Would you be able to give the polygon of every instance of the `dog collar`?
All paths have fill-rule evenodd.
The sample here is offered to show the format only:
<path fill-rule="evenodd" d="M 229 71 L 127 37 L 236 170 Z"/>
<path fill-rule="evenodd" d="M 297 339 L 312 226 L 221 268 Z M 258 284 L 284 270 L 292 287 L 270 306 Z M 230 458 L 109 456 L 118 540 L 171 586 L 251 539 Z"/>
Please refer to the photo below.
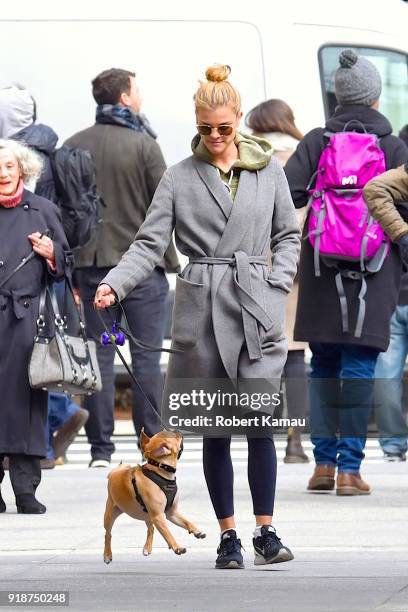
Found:
<path fill-rule="evenodd" d="M 148 464 L 158 467 L 170 473 L 175 473 L 177 469 L 165 463 L 161 463 L 153 459 L 150 458 L 146 460 Z"/>

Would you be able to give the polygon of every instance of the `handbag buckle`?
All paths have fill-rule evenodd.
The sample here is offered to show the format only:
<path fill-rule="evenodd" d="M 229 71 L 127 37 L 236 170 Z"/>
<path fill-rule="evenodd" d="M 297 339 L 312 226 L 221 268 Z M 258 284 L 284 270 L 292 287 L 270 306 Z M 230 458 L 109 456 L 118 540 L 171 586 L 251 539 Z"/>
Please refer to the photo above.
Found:
<path fill-rule="evenodd" d="M 58 313 L 55 317 L 55 325 L 60 328 L 64 329 L 65 324 L 63 319 L 62 318 Z"/>

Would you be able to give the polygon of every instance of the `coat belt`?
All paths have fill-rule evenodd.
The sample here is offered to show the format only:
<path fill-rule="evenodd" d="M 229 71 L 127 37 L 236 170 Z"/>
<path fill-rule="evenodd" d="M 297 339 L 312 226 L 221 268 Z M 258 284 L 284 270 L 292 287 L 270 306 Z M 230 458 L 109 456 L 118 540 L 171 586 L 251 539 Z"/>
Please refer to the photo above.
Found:
<path fill-rule="evenodd" d="M 240 305 L 243 321 L 244 335 L 250 360 L 259 359 L 262 357 L 262 349 L 259 334 L 258 322 L 266 331 L 272 326 L 273 322 L 262 306 L 255 298 L 252 294 L 251 286 L 250 265 L 256 263 L 267 267 L 268 263 L 266 256 L 250 256 L 242 251 L 236 251 L 232 258 L 222 257 L 204 257 L 190 258 L 188 263 L 195 264 L 222 265 L 236 267 L 236 273 L 234 273 L 234 280 L 238 301 Z"/>

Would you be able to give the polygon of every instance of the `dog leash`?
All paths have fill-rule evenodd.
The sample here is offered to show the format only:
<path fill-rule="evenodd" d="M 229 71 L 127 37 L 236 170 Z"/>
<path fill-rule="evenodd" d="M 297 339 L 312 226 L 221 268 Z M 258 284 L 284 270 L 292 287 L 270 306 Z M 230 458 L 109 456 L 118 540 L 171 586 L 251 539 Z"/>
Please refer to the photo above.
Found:
<path fill-rule="evenodd" d="M 147 403 L 156 415 L 164 430 L 171 431 L 163 421 L 160 414 L 153 405 L 127 363 L 123 355 L 116 344 L 116 336 L 108 328 L 98 308 L 97 310 L 97 314 L 105 331 L 109 335 L 110 344 L 112 344 L 116 353 L 119 357 L 129 375 L 143 396 Z M 130 331 L 129 326 L 124 309 L 120 303 L 115 297 L 115 302 L 119 305 L 127 327 L 125 328 L 117 324 L 117 328 L 137 346 L 142 349 L 154 352 L 183 353 L 183 351 L 175 349 L 166 349 L 162 347 L 155 347 L 136 339 Z M 108 307 L 106 310 L 114 324 L 115 321 Z"/>

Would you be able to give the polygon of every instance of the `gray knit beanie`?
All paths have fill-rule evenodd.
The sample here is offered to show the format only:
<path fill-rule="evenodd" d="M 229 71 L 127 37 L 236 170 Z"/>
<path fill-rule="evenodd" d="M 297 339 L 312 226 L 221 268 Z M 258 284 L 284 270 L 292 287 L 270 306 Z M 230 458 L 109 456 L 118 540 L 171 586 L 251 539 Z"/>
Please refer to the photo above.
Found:
<path fill-rule="evenodd" d="M 357 56 L 350 48 L 342 52 L 339 56 L 339 61 L 340 65 L 335 74 L 335 95 L 340 105 L 360 104 L 366 106 L 371 106 L 380 96 L 382 87 L 380 74 L 376 67 L 368 60 L 362 57 Z"/>

